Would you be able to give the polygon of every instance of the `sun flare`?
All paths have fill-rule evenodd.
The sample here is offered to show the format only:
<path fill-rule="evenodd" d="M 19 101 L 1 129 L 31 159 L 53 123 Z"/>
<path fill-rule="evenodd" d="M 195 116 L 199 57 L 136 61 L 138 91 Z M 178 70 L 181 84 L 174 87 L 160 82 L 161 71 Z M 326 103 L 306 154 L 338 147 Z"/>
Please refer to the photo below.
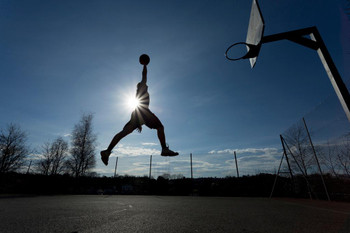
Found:
<path fill-rule="evenodd" d="M 139 106 L 140 102 L 135 96 L 130 96 L 127 101 L 127 106 L 130 110 L 134 110 L 135 109 Z"/>

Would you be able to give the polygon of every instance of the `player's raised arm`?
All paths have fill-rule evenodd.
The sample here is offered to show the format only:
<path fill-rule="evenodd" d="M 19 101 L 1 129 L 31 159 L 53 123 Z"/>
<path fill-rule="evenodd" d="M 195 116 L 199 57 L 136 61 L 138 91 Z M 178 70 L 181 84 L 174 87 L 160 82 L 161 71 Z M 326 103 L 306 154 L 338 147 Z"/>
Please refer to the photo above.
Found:
<path fill-rule="evenodd" d="M 147 80 L 147 65 L 149 64 L 150 60 L 149 56 L 145 54 L 142 54 L 139 59 L 140 64 L 144 65 L 143 66 L 142 76 L 142 80 L 141 82 L 142 84 L 146 84 Z"/>
<path fill-rule="evenodd" d="M 147 67 L 145 64 L 143 67 L 142 75 L 142 79 L 141 83 L 146 84 L 147 80 Z"/>

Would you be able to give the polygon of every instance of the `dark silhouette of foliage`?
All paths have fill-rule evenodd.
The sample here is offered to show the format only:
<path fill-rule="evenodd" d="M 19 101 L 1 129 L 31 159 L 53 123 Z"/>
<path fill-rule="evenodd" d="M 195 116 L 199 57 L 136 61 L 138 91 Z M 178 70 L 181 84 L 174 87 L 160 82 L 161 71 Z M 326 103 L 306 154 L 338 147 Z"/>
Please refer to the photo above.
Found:
<path fill-rule="evenodd" d="M 92 122 L 93 117 L 92 114 L 84 114 L 81 119 L 79 123 L 75 125 L 72 134 L 72 143 L 70 151 L 71 155 L 66 164 L 72 174 L 76 177 L 83 176 L 87 174 L 94 167 L 96 163 L 95 157 L 96 137 L 93 133 Z"/>
<path fill-rule="evenodd" d="M 5 130 L 1 130 L 0 135 L 0 173 L 17 171 L 24 165 L 26 156 L 28 155 L 29 150 L 26 144 L 27 137 L 25 132 L 21 130 L 20 126 L 13 124 L 9 124 Z"/>
<path fill-rule="evenodd" d="M 38 168 L 39 172 L 45 175 L 56 175 L 61 173 L 65 169 L 64 164 L 65 166 L 65 161 L 68 151 L 68 143 L 61 137 L 56 138 L 52 143 L 48 142 L 43 145 L 43 149 L 42 154 L 43 158 L 38 162 Z"/>
<path fill-rule="evenodd" d="M 293 171 L 298 173 L 303 172 L 307 176 L 310 172 L 311 168 L 316 164 L 314 158 L 306 131 L 302 122 L 298 122 L 287 130 L 283 135 L 285 140 L 292 152 L 294 157 L 291 161 L 291 167 Z M 299 166 L 296 165 L 299 164 Z M 299 170 L 302 169 L 302 171 Z"/>
<path fill-rule="evenodd" d="M 275 177 L 275 175 L 269 174 L 260 174 L 252 176 L 217 178 L 197 178 L 193 179 L 187 178 L 171 179 L 167 179 L 161 176 L 156 179 L 150 179 L 146 177 L 123 176 L 111 177 L 91 177 L 87 176 L 75 177 L 66 174 L 49 176 L 38 174 L 5 173 L 0 176 L 0 194 L 26 194 L 35 195 L 68 194 L 92 194 L 115 195 L 177 195 L 186 196 L 190 195 L 207 196 L 269 197 Z M 273 197 L 282 197 L 309 198 L 308 190 L 304 178 L 299 175 L 294 177 L 295 192 L 292 192 L 290 179 L 285 177 L 278 177 L 277 183 L 274 192 Z M 350 180 L 345 178 L 340 179 L 330 175 L 325 175 L 325 179 L 332 200 L 346 201 L 350 201 Z M 310 175 L 309 179 L 312 186 L 314 199 L 326 200 L 326 196 L 322 185 L 319 181 L 319 175 Z"/>

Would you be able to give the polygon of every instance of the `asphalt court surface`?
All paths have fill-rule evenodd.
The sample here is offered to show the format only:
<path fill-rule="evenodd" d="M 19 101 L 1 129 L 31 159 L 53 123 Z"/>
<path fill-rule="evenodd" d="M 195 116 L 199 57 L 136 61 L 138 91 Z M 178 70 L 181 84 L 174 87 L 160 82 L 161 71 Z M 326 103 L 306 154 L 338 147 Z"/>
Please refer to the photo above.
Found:
<path fill-rule="evenodd" d="M 51 196 L 29 197 L 0 197 L 0 233 L 43 233 L 47 232 L 80 233 L 101 232 L 105 233 L 114 232 L 132 233 L 137 232 L 167 233 L 198 232 L 208 232 L 212 233 L 221 232 L 264 233 L 278 232 L 319 233 L 325 232 L 330 233 L 334 232 L 345 233 L 350 233 L 350 204 L 333 202 L 289 199 L 247 198 L 227 197 L 156 196 L 114 196 L 93 195 L 89 196 Z"/>

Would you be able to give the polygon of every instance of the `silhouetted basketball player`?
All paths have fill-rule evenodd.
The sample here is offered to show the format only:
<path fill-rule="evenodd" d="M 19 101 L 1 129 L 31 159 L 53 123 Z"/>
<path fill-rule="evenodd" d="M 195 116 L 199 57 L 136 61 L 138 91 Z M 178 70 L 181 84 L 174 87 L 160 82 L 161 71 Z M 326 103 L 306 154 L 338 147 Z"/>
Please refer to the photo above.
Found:
<path fill-rule="evenodd" d="M 130 121 L 125 125 L 122 131 L 115 135 L 107 149 L 100 152 L 102 161 L 106 165 L 108 165 L 108 160 L 112 150 L 117 144 L 120 140 L 132 132 L 136 129 L 141 133 L 143 123 L 147 126 L 152 129 L 156 129 L 157 133 L 162 149 L 161 156 L 175 156 L 179 153 L 170 150 L 166 143 L 165 137 L 164 128 L 158 117 L 149 110 L 150 97 L 149 96 L 147 83 L 147 65 L 151 59 L 146 55 L 144 54 L 140 56 L 140 63 L 143 65 L 142 78 L 141 82 L 137 84 L 137 88 L 136 97 L 138 99 L 139 103 L 138 107 L 132 112 Z"/>

